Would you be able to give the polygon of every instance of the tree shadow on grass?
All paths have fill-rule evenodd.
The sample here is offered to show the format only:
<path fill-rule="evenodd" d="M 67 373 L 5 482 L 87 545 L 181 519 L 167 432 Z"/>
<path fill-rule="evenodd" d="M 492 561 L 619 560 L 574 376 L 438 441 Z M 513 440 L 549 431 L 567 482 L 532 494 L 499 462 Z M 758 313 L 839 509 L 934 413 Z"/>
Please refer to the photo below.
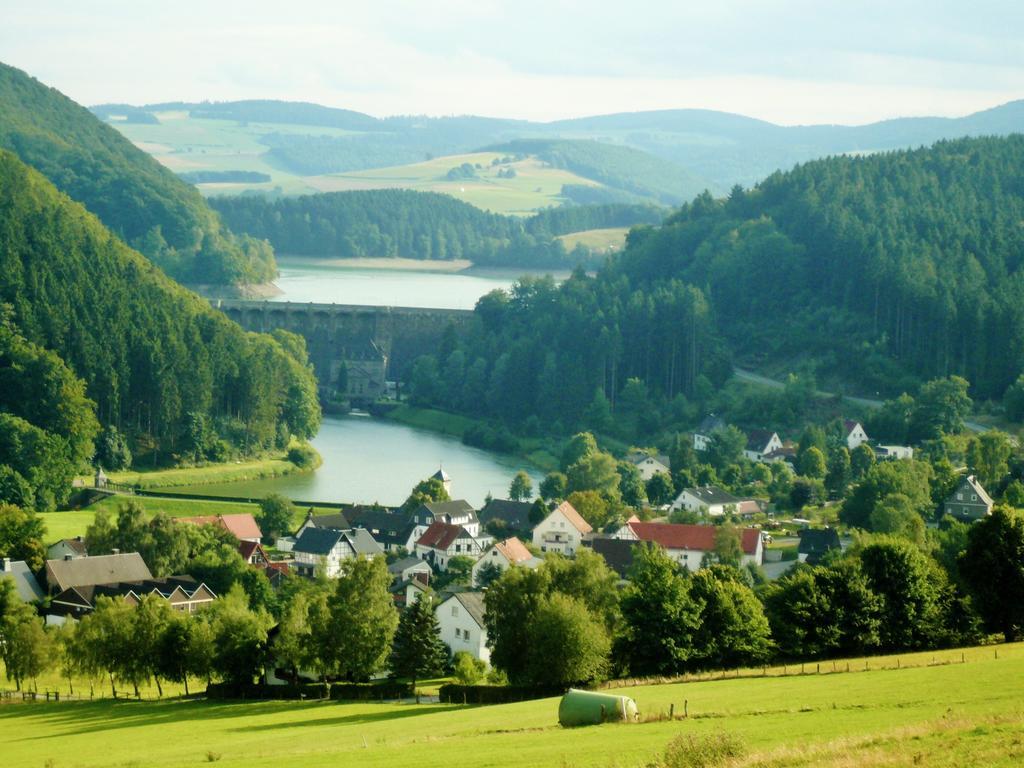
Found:
<path fill-rule="evenodd" d="M 233 730 L 237 732 L 263 732 L 278 729 L 298 728 L 312 726 L 324 726 L 359 725 L 384 722 L 447 712 L 465 707 L 457 705 L 431 705 L 427 707 L 422 705 L 402 705 L 403 709 L 384 712 L 365 712 L 331 718 L 321 718 L 299 722 L 279 723 L 245 726 Z"/>

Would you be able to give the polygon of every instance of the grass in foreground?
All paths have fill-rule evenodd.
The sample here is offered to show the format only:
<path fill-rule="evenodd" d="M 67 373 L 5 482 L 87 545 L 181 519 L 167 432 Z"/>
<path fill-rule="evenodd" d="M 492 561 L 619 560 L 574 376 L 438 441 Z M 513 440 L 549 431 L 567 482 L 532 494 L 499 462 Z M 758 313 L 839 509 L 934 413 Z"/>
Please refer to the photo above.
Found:
<path fill-rule="evenodd" d="M 683 733 L 699 738 L 724 732 L 742 746 L 743 756 L 726 763 L 733 766 L 884 766 L 896 765 L 1019 766 L 1024 722 L 1024 645 L 1000 647 L 998 660 L 990 647 L 967 652 L 968 663 L 851 673 L 725 680 L 624 689 L 648 715 L 688 702 L 689 719 L 566 730 L 557 726 L 557 698 L 492 707 L 284 702 L 233 704 L 206 702 L 96 702 L 0 706 L 0 739 L 7 764 L 22 766 L 185 766 L 214 761 L 226 766 L 272 766 L 286 762 L 306 766 L 507 766 L 644 766 L 657 759 L 671 739 Z M 907 663 L 927 663 L 933 654 L 903 657 Z"/>

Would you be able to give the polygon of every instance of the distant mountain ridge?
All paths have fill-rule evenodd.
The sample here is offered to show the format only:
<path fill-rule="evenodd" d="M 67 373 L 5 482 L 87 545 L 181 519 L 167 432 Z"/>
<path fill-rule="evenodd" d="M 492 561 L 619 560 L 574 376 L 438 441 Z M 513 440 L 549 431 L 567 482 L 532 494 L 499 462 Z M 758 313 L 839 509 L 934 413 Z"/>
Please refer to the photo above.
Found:
<path fill-rule="evenodd" d="M 482 147 L 527 139 L 588 139 L 603 144 L 622 145 L 671 162 L 719 195 L 737 183 L 748 187 L 778 170 L 827 155 L 870 152 L 928 145 L 943 139 L 1024 132 L 1024 100 L 1014 101 L 958 118 L 918 117 L 896 118 L 860 126 L 828 125 L 783 126 L 737 114 L 701 109 L 675 109 L 602 115 L 547 122 L 468 116 L 445 117 L 401 116 L 378 118 L 358 112 L 306 103 L 268 100 L 235 102 L 154 104 L 136 108 L 150 114 L 164 110 L 187 110 L 195 117 L 226 119 L 287 125 L 328 126 L 361 133 L 353 136 L 324 139 L 316 149 L 327 152 L 331 143 L 347 149 L 350 156 L 373 155 L 371 167 L 406 164 L 413 156 L 451 154 L 473 151 Z M 110 114 L 110 104 L 92 108 L 98 114 Z M 290 141 L 287 135 L 280 138 L 278 148 Z M 292 143 L 301 144 L 306 138 L 292 138 Z"/>

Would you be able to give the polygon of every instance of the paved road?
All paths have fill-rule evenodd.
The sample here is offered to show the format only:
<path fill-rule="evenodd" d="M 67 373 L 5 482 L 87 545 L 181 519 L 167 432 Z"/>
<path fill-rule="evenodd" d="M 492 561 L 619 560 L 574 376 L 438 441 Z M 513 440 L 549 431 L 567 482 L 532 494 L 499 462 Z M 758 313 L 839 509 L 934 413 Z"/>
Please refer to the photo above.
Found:
<path fill-rule="evenodd" d="M 784 388 L 784 383 L 747 370 L 734 367 L 733 372 L 737 379 L 748 382 L 758 384 L 777 389 Z M 884 403 L 880 400 L 843 395 L 844 399 L 852 403 L 868 408 L 879 408 Z M 966 428 L 975 432 L 985 432 L 990 428 L 976 422 L 964 421 Z M 836 397 L 835 393 L 818 390 L 815 394 L 820 397 L 827 398 Z"/>

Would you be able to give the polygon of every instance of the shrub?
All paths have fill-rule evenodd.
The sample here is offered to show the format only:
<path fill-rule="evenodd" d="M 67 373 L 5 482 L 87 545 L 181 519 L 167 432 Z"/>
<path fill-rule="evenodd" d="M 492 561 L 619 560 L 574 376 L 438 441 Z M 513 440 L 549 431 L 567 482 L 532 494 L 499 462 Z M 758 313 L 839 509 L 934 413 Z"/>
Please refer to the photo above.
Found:
<path fill-rule="evenodd" d="M 302 444 L 289 449 L 287 456 L 288 460 L 301 469 L 306 469 L 313 468 L 317 462 L 318 456 L 315 450 L 309 444 Z"/>

